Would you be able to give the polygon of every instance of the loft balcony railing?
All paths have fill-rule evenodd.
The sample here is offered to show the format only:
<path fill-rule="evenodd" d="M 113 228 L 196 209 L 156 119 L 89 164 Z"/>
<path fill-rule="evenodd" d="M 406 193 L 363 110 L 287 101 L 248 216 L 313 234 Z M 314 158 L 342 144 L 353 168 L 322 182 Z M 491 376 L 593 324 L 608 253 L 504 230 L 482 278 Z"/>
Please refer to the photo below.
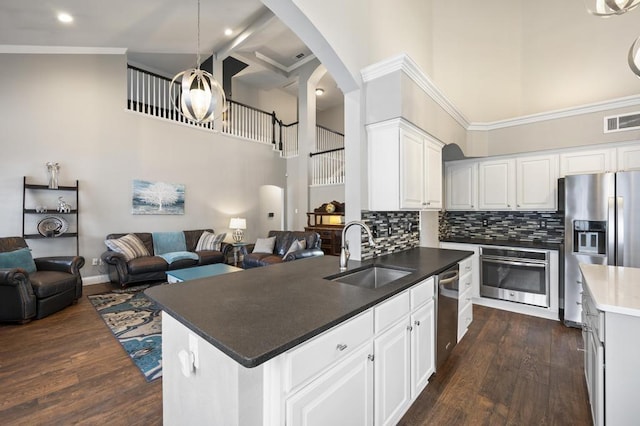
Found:
<path fill-rule="evenodd" d="M 220 132 L 227 135 L 272 145 L 284 158 L 292 158 L 298 156 L 298 123 L 285 124 L 278 119 L 275 112 L 270 113 L 227 98 L 227 110 L 221 118 Z M 176 87 L 171 87 L 169 78 L 129 65 L 127 69 L 127 106 L 128 110 L 154 117 L 173 121 L 190 126 L 214 131 L 214 123 L 195 123 L 180 115 L 171 103 L 171 90 L 175 90 L 173 98 L 179 101 L 179 93 Z M 330 152 L 323 151 L 344 147 L 344 135 L 321 126 L 317 126 L 315 146 L 317 152 L 312 155 L 312 184 L 317 185 L 339 183 L 344 182 L 344 152 L 340 153 L 340 149 Z"/>
<path fill-rule="evenodd" d="M 312 172 L 311 185 L 321 185 L 344 184 L 344 179 L 345 156 L 344 147 L 344 135 L 322 126 L 316 126 L 316 152 L 310 154 Z"/>

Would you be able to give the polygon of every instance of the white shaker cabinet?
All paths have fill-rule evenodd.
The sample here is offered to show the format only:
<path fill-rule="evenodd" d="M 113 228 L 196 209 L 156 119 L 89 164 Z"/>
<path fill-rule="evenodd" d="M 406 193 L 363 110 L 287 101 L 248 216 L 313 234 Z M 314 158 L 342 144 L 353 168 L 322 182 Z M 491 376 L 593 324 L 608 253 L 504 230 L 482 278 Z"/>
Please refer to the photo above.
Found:
<path fill-rule="evenodd" d="M 395 425 L 420 393 L 428 385 L 428 380 L 435 370 L 435 305 L 434 301 L 435 281 L 433 277 L 426 280 L 375 308 L 375 319 L 376 336 L 374 340 L 374 365 L 375 389 L 374 393 L 375 407 L 374 424 L 378 426 L 383 425 Z"/>
<path fill-rule="evenodd" d="M 286 425 L 337 425 L 341 424 L 359 426 L 372 425 L 373 401 L 373 380 L 372 345 L 368 344 L 355 351 L 351 356 L 340 362 L 319 378 L 287 400 L 286 405 Z"/>
<path fill-rule="evenodd" d="M 463 211 L 476 210 L 478 205 L 478 193 L 477 189 L 478 183 L 478 162 L 473 162 L 466 161 L 462 162 L 450 162 L 445 165 L 445 188 L 446 210 L 459 210 Z"/>
<path fill-rule="evenodd" d="M 627 171 L 640 170 L 640 144 L 634 144 L 632 145 L 624 146 L 616 148 L 617 158 L 617 171 Z"/>
<path fill-rule="evenodd" d="M 515 160 L 511 158 L 479 162 L 479 197 L 478 204 L 480 210 L 510 210 L 515 209 L 516 188 L 515 181 Z"/>
<path fill-rule="evenodd" d="M 417 210 L 442 209 L 442 156 L 441 152 L 443 144 L 403 119 L 395 119 L 367 126 L 368 140 L 369 208 L 375 211 Z"/>
<path fill-rule="evenodd" d="M 615 150 L 606 148 L 602 149 L 583 150 L 560 153 L 560 177 L 569 175 L 582 174 L 601 173 L 615 171 Z"/>
<path fill-rule="evenodd" d="M 556 210 L 557 204 L 558 155 L 544 155 L 542 156 L 536 156 L 518 157 L 516 160 L 516 209 L 521 210 Z"/>

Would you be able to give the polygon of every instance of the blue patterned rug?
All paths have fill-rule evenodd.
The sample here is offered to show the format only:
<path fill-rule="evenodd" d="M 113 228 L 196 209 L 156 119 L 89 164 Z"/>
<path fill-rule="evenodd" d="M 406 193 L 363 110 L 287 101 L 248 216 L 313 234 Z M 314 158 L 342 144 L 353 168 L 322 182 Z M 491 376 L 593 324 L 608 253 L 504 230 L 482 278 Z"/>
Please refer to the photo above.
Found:
<path fill-rule="evenodd" d="M 108 293 L 87 296 L 90 301 L 144 376 L 150 382 L 162 376 L 161 330 L 161 309 L 157 304 L 146 297 L 143 291 L 147 286 L 142 287 L 116 291 Z"/>

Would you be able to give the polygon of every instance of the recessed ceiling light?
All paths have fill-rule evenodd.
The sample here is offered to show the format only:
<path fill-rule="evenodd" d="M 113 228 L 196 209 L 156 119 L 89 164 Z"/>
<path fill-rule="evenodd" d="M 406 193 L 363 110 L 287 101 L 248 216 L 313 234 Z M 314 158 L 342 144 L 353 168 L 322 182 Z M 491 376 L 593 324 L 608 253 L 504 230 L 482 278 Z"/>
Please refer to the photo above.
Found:
<path fill-rule="evenodd" d="M 226 30 L 225 28 L 224 34 L 227 36 L 229 36 L 233 34 L 233 33 L 232 29 L 227 28 Z"/>
<path fill-rule="evenodd" d="M 60 12 L 59 14 L 58 12 L 57 18 L 60 22 L 65 23 L 69 23 L 73 22 L 74 17 L 65 12 Z"/>
<path fill-rule="evenodd" d="M 315 94 L 318 96 L 320 96 L 324 94 L 324 89 L 320 88 L 318 88 L 315 90 Z"/>

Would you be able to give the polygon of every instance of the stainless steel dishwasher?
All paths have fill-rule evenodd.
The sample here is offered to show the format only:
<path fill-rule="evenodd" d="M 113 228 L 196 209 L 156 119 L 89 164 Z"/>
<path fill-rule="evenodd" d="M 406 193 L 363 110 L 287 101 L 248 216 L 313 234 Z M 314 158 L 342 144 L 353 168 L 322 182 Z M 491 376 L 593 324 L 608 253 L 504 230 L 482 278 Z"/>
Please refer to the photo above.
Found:
<path fill-rule="evenodd" d="M 457 342 L 458 304 L 459 280 L 459 275 L 458 264 L 439 274 L 436 281 L 437 287 L 437 304 L 436 335 L 437 339 L 436 352 L 436 371 L 446 361 Z"/>

